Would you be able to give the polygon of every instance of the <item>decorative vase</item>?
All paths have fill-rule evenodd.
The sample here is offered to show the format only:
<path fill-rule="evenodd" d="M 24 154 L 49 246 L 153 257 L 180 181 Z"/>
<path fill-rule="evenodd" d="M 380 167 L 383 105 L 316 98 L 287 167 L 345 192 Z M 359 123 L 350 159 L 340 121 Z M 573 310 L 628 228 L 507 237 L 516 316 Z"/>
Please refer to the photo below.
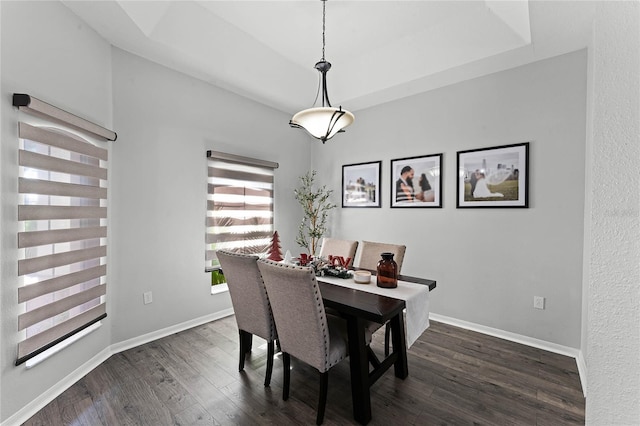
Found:
<path fill-rule="evenodd" d="M 386 253 L 381 253 L 382 259 L 378 262 L 377 267 L 377 286 L 385 288 L 397 288 L 397 275 L 398 277 L 397 269 L 397 263 L 393 260 L 394 254 L 389 252 L 384 252 Z"/>

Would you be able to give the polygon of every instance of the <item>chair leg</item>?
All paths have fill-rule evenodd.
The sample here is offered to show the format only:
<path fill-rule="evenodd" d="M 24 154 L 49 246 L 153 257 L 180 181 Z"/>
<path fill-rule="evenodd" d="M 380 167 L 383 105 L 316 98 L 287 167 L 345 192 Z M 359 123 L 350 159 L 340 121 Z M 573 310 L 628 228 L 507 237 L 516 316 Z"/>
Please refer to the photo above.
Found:
<path fill-rule="evenodd" d="M 244 367 L 246 351 L 246 339 L 245 334 L 248 334 L 244 331 L 239 329 L 239 367 L 239 371 L 243 371 Z"/>
<path fill-rule="evenodd" d="M 244 340 L 245 338 L 244 346 L 244 350 L 245 354 L 251 352 L 252 348 L 252 339 L 253 335 L 252 334 L 245 331 L 244 332 Z"/>
<path fill-rule="evenodd" d="M 390 322 L 387 322 L 385 328 L 385 347 L 384 349 L 385 357 L 388 357 L 390 352 L 390 341 L 391 329 Z"/>
<path fill-rule="evenodd" d="M 247 333 L 246 336 L 247 341 L 246 348 L 246 353 L 247 353 L 251 352 L 252 348 L 252 341 L 253 336 L 251 333 Z"/>
<path fill-rule="evenodd" d="M 320 386 L 319 399 L 317 413 L 317 417 L 316 424 L 320 426 L 323 422 L 324 415 L 327 397 L 328 383 L 328 371 L 320 373 Z"/>
<path fill-rule="evenodd" d="M 283 400 L 287 400 L 289 396 L 290 376 L 290 354 L 283 352 L 282 355 L 284 376 L 283 391 Z"/>
<path fill-rule="evenodd" d="M 270 381 L 271 379 L 273 366 L 274 350 L 274 341 L 269 341 L 268 344 L 267 362 L 266 369 L 264 386 L 267 387 L 270 385 Z"/>

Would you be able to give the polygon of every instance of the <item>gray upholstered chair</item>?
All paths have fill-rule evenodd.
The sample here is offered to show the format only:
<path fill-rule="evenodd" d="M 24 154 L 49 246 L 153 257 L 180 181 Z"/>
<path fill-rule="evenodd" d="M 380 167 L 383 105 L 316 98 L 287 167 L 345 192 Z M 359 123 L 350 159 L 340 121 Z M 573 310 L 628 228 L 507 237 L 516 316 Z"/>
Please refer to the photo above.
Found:
<path fill-rule="evenodd" d="M 386 252 L 394 253 L 394 260 L 398 266 L 398 273 L 400 274 L 406 248 L 406 245 L 400 245 L 366 241 L 362 241 L 358 248 L 357 258 L 354 262 L 354 267 L 363 268 L 375 271 L 377 267 L 377 263 L 381 258 L 381 253 Z"/>
<path fill-rule="evenodd" d="M 398 268 L 398 274 L 400 274 L 406 248 L 406 245 L 400 245 L 366 241 L 362 241 L 359 247 L 357 259 L 353 265 L 358 268 L 363 268 L 375 271 L 377 268 L 377 264 L 381 257 L 381 253 L 386 252 L 394 253 L 394 259 Z M 385 329 L 385 344 L 384 348 L 385 356 L 389 355 L 390 347 L 390 338 L 391 330 L 388 322 Z M 378 327 L 375 323 L 372 323 L 370 328 L 373 333 Z"/>
<path fill-rule="evenodd" d="M 251 351 L 252 341 L 252 335 L 256 335 L 267 340 L 267 362 L 264 386 L 269 386 L 272 374 L 274 353 L 274 343 L 277 338 L 277 332 L 268 296 L 257 264 L 258 256 L 240 254 L 219 250 L 217 255 L 227 282 L 239 331 L 240 346 L 239 363 L 239 371 L 243 371 L 246 354 Z"/>
<path fill-rule="evenodd" d="M 348 356 L 348 340 L 345 320 L 332 315 L 326 315 L 319 287 L 314 273 L 311 268 L 283 264 L 263 259 L 257 262 L 267 290 L 278 332 L 280 346 L 283 354 L 284 372 L 283 399 L 287 400 L 289 395 L 290 375 L 290 355 L 316 368 L 320 373 L 320 390 L 317 414 L 317 424 L 321 424 L 323 420 L 327 394 L 328 378 L 328 370 Z"/>
<path fill-rule="evenodd" d="M 347 257 L 352 259 L 352 264 L 355 259 L 355 255 L 358 244 L 358 241 L 337 239 L 325 237 L 323 240 L 319 255 L 324 258 L 326 258 L 330 255 L 338 256 L 342 256 L 346 261 Z"/>

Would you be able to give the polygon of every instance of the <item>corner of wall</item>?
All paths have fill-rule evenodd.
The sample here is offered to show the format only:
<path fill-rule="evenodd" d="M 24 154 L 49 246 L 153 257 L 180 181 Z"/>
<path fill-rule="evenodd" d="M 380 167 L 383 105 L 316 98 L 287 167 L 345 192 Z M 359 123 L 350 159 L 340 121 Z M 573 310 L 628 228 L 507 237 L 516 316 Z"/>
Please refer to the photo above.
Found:
<path fill-rule="evenodd" d="M 583 395 L 586 399 L 587 395 L 587 367 L 584 356 L 582 350 L 580 350 L 576 359 L 578 371 L 580 379 L 583 392 Z"/>

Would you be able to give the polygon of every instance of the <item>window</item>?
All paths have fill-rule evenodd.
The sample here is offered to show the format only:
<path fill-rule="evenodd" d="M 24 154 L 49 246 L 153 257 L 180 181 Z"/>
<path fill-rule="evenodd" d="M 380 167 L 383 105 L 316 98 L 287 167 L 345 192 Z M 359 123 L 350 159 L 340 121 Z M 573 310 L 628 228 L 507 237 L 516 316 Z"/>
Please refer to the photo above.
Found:
<path fill-rule="evenodd" d="M 205 243 L 205 270 L 217 269 L 219 265 L 215 252 L 220 249 L 224 249 L 241 253 L 263 255 L 267 252 L 273 232 L 273 191 L 274 169 L 278 167 L 276 163 L 207 150 L 208 164 L 208 192 Z"/>
<path fill-rule="evenodd" d="M 18 330 L 21 334 L 16 365 L 23 363 L 52 348 L 56 349 L 66 341 L 106 317 L 105 297 L 106 293 L 107 217 L 107 171 L 108 151 L 73 133 L 54 127 L 36 127 L 20 121 L 19 132 L 20 137 L 18 190 L 19 194 L 18 215 L 19 224 L 18 243 L 19 252 L 18 273 L 23 283 L 18 289 L 18 302 L 21 306 L 21 313 L 18 318 Z M 22 94 L 17 103 L 14 94 L 14 106 L 37 106 L 42 102 Z M 61 120 L 68 113 L 44 103 L 48 111 L 62 114 L 52 121 Z M 73 116 L 73 127 L 86 124 L 84 119 Z M 103 129 L 92 123 L 86 122 L 96 128 Z"/>

